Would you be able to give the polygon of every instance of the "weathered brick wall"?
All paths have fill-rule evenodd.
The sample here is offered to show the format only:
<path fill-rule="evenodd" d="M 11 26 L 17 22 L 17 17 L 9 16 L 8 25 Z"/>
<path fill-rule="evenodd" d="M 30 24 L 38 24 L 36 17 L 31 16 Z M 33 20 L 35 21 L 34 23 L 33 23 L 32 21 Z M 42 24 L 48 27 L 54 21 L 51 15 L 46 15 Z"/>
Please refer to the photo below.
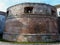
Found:
<path fill-rule="evenodd" d="M 6 22 L 6 27 L 4 32 L 3 39 L 10 40 L 8 41 L 12 41 L 25 42 L 23 41 L 28 42 L 42 42 L 45 41 L 43 42 L 50 41 L 56 41 L 58 38 L 58 36 L 56 36 L 58 34 L 57 25 L 57 20 L 56 22 L 57 18 L 56 15 L 56 11 L 55 7 L 45 4 L 43 4 L 45 5 L 41 4 L 33 3 L 35 4 L 29 3 L 24 4 L 22 5 L 23 4 L 19 5 L 16 5 L 12 7 L 8 8 L 8 12 L 9 10 L 8 16 Z M 24 13 L 24 7 L 31 7 L 32 5 L 33 9 L 32 13 Z M 42 10 L 42 12 L 38 12 L 41 11 Z M 51 36 L 52 35 L 53 35 L 55 36 Z M 54 11 L 51 11 L 52 10 Z M 52 14 L 53 14 L 53 15 L 52 16 Z"/>

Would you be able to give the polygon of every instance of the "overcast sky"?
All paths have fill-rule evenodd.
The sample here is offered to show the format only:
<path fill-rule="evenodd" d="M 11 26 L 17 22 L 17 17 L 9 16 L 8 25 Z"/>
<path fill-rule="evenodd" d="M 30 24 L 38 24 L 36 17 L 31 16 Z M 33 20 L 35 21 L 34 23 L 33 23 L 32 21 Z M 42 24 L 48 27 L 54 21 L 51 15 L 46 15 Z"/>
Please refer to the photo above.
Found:
<path fill-rule="evenodd" d="M 60 0 L 0 0 L 0 11 L 6 11 L 7 8 L 13 5 L 25 2 L 33 2 L 46 3 L 51 5 L 55 5 L 60 4 Z"/>

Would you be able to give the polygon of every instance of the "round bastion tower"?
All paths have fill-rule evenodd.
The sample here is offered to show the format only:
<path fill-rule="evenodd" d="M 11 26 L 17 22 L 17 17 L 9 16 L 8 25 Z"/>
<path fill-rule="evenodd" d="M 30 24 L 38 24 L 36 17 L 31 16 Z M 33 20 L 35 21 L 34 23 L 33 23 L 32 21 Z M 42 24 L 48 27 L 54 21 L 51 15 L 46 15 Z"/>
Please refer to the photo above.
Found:
<path fill-rule="evenodd" d="M 58 40 L 58 36 L 55 36 L 58 34 L 57 25 L 57 15 L 56 8 L 55 7 L 48 4 L 42 3 L 23 3 L 19 4 L 12 6 L 7 9 L 7 14 L 8 16 L 6 21 L 6 25 L 3 36 L 3 39 L 10 41 L 24 42 L 41 42 L 54 41 Z"/>

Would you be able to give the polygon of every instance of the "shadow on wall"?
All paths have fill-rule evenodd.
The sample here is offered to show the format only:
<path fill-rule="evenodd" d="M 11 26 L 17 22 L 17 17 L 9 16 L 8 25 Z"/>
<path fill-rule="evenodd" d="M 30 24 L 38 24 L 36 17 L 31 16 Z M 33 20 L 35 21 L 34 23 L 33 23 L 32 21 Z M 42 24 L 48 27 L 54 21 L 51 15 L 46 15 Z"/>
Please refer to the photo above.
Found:
<path fill-rule="evenodd" d="M 5 16 L 4 15 L 0 15 L 0 37 L 2 37 L 5 25 Z"/>
<path fill-rule="evenodd" d="M 58 25 L 58 31 L 60 35 L 60 18 L 59 16 L 57 21 Z"/>

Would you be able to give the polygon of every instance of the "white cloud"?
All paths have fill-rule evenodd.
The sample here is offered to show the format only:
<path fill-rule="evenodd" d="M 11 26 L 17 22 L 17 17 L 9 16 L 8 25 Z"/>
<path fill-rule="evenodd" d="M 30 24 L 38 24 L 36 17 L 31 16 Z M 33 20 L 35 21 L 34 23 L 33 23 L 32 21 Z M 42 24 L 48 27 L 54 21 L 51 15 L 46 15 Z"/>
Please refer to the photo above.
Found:
<path fill-rule="evenodd" d="M 6 11 L 5 7 L 5 3 L 1 2 L 0 3 L 0 11 Z"/>

